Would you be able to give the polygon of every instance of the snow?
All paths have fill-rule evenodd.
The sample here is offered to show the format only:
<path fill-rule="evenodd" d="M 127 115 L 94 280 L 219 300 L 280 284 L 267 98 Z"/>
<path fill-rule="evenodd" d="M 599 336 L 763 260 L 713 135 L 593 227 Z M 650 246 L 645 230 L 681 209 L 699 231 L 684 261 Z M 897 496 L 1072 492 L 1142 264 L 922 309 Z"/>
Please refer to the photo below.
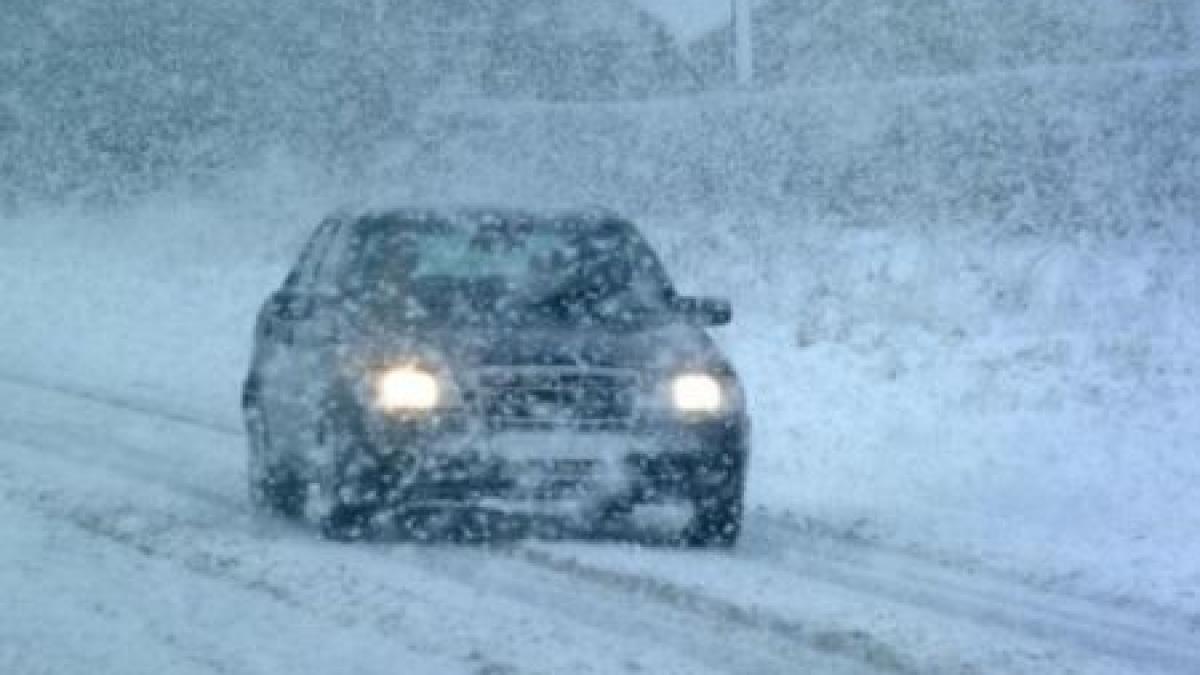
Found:
<path fill-rule="evenodd" d="M 435 95 L 403 111 L 403 130 L 376 120 L 341 142 L 280 64 L 265 57 L 235 69 L 245 102 L 226 102 L 190 69 L 130 118 L 91 79 L 73 132 L 61 136 L 38 120 L 66 111 L 70 88 L 13 88 L 21 49 L 0 43 L 0 327 L 0 520 L 16 525 L 0 529 L 0 673 L 145 672 L 425 672 L 782 672 L 817 655 L 814 672 L 881 668 L 913 672 L 1196 672 L 1200 602 L 1200 476 L 1200 222 L 1200 42 L 1200 7 L 1186 4 L 1093 1 L 1107 11 L 1066 10 L 1088 35 L 1155 35 L 1169 39 L 1009 50 L 1016 33 L 997 32 L 997 51 L 954 65 L 863 52 L 874 13 L 806 79 L 783 67 L 776 87 L 748 94 L 661 85 L 654 100 L 547 104 L 520 96 L 484 98 L 466 76 L 418 89 Z M 660 250 L 683 293 L 731 297 L 735 324 L 713 331 L 743 374 L 755 424 L 746 542 L 732 554 L 696 554 L 603 544 L 532 543 L 492 549 L 326 546 L 306 534 L 254 521 L 246 512 L 239 400 L 257 305 L 277 286 L 318 218 L 338 206 L 441 201 L 553 206 L 599 203 L 630 215 Z M 718 26 L 729 4 L 643 0 L 685 43 Z M 154 127 L 183 90 L 204 103 L 193 137 Z M 83 13 L 14 4 L 29 25 L 91 34 Z M 321 35 L 326 57 L 343 39 L 288 13 L 278 23 Z M 125 143 L 148 128 L 141 163 L 95 147 Z M 136 68 L 118 70 L 133 93 L 158 80 Z M 331 72 L 309 72 L 322 106 Z M 897 28 L 884 46 L 912 47 L 909 28 Z M 969 2 L 976 18 L 996 9 Z"/>
<path fill-rule="evenodd" d="M 420 650 L 360 639 L 350 640 L 321 620 L 300 616 L 290 607 L 229 588 L 216 580 L 194 575 L 181 575 L 169 561 L 128 557 L 117 543 L 89 540 L 59 519 L 26 513 L 6 502 L 0 504 L 0 517 L 26 526 L 5 528 L 0 536 L 0 562 L 4 566 L 5 612 L 0 613 L 0 666 L 7 674 L 44 675 L 78 672 L 126 673 L 136 675 L 209 673 L 227 663 L 247 672 L 393 672 L 394 663 L 403 663 L 414 672 L 472 672 L 470 663 L 422 654 Z M 267 628 L 274 634 L 272 640 L 254 640 L 254 635 Z M 228 607 L 238 607 L 238 623 L 231 625 Z M 254 641 L 254 650 L 247 650 L 247 639 Z M 137 523 L 125 526 L 137 530 Z M 45 646 L 56 645 L 52 653 Z"/>

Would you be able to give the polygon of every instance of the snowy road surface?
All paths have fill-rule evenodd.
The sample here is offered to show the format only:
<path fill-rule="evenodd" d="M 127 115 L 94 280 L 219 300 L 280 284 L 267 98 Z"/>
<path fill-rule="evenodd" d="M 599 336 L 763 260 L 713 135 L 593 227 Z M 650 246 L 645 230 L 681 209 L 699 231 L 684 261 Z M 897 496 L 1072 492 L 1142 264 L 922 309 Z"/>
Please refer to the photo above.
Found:
<path fill-rule="evenodd" d="M 744 543 L 732 553 L 645 549 L 621 544 L 525 542 L 487 548 L 393 543 L 345 545 L 322 542 L 304 530 L 251 518 L 244 495 L 243 440 L 238 429 L 123 403 L 119 398 L 11 379 L 0 379 L 0 585 L 0 673 L 154 673 L 651 673 L 1113 673 L 1200 672 L 1198 631 L 1180 618 L 1037 590 L 1017 580 L 826 535 L 763 513 L 751 514 Z"/>

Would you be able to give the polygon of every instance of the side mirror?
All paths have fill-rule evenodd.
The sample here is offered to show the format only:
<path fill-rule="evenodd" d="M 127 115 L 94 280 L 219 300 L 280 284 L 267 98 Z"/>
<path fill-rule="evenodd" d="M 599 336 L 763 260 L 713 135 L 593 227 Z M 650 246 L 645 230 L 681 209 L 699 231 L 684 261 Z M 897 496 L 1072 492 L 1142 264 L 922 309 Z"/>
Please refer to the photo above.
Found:
<path fill-rule="evenodd" d="M 690 322 L 708 326 L 721 326 L 729 324 L 732 319 L 732 307 L 730 301 L 726 299 L 706 297 L 678 296 L 673 299 L 672 304 L 677 312 Z"/>
<path fill-rule="evenodd" d="M 305 294 L 284 290 L 276 293 L 270 299 L 260 321 L 260 330 L 263 337 L 271 338 L 286 344 L 336 341 L 341 331 L 341 323 L 338 316 L 329 311 L 329 301 L 326 297 L 313 294 Z"/>
<path fill-rule="evenodd" d="M 283 321 L 297 321 L 309 319 L 314 314 L 315 304 L 312 298 L 306 295 L 290 291 L 285 290 L 275 293 L 270 300 L 270 310 L 272 318 Z"/>

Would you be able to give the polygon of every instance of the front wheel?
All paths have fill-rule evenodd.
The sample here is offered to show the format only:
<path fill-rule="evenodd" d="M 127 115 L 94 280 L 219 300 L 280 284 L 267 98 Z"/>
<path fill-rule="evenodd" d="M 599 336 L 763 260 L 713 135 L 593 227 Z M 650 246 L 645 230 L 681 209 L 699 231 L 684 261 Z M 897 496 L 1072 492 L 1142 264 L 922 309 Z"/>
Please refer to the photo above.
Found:
<path fill-rule="evenodd" d="M 740 491 L 737 495 L 704 497 L 697 499 L 695 503 L 695 515 L 685 534 L 684 542 L 690 547 L 705 548 L 731 548 L 735 546 L 740 535 L 744 511 L 744 501 Z"/>
<path fill-rule="evenodd" d="M 378 534 L 378 525 L 374 521 L 376 515 L 376 510 L 373 506 L 344 504 L 339 503 L 333 506 L 328 513 L 321 517 L 319 525 L 321 536 L 331 541 L 346 542 L 374 539 Z"/>
<path fill-rule="evenodd" d="M 255 467 L 256 462 L 252 459 L 249 480 L 250 501 L 256 512 L 268 515 L 279 516 L 290 519 L 300 519 L 304 517 L 307 498 L 307 483 L 294 472 L 281 467 Z"/>
<path fill-rule="evenodd" d="M 252 508 L 259 513 L 299 520 L 304 515 L 307 493 L 307 483 L 293 470 L 283 465 L 274 465 L 268 462 L 269 434 L 265 418 L 257 402 L 251 395 L 246 395 L 244 411 L 249 447 L 247 472 L 249 497 Z"/>
<path fill-rule="evenodd" d="M 379 520 L 389 490 L 387 482 L 382 477 L 375 459 L 363 440 L 362 423 L 354 405 L 332 399 L 326 405 L 315 430 L 315 440 L 320 449 L 320 454 L 328 458 L 330 463 L 319 471 L 318 485 L 322 506 L 318 518 L 320 535 L 332 541 L 353 541 L 375 539 L 381 532 Z"/>

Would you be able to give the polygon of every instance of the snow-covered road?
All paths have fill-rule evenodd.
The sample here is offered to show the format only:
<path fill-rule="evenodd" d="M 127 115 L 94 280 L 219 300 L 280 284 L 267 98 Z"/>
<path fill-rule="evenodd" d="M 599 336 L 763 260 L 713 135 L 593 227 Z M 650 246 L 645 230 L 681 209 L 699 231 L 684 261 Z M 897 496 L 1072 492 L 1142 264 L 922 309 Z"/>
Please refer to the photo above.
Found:
<path fill-rule="evenodd" d="M 1036 589 L 1021 580 L 829 534 L 762 512 L 751 514 L 744 544 L 732 553 L 656 550 L 619 544 L 520 542 L 483 548 L 387 542 L 363 545 L 326 544 L 305 531 L 251 517 L 244 497 L 243 440 L 237 428 L 128 403 L 106 393 L 8 378 L 0 384 L 0 598 L 0 672 L 39 675 L 53 673 L 442 673 L 676 672 L 1111 673 L 1200 672 L 1200 632 L 1180 617 Z"/>

